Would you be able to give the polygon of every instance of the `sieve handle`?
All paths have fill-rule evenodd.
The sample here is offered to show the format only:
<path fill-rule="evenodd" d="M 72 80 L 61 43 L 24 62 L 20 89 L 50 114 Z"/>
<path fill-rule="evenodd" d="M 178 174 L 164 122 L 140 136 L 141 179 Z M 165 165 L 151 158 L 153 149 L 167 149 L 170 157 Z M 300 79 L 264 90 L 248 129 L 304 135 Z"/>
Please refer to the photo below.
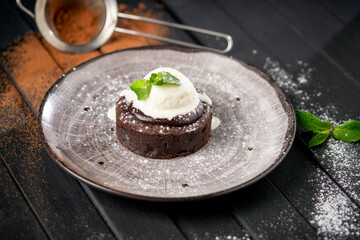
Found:
<path fill-rule="evenodd" d="M 20 9 L 30 16 L 30 17 L 34 19 L 35 18 L 35 14 L 28 9 L 22 4 L 21 0 L 16 0 L 16 3 Z"/>
<path fill-rule="evenodd" d="M 232 49 L 233 45 L 233 41 L 231 36 L 227 34 L 217 32 L 191 26 L 180 24 L 159 20 L 130 14 L 122 13 L 118 13 L 118 17 L 134 20 L 142 21 L 175 28 L 181 29 L 204 34 L 225 39 L 227 42 L 227 47 L 224 49 L 218 49 L 207 47 L 200 45 L 182 41 L 170 38 L 153 35 L 145 33 L 117 27 L 116 26 L 115 31 L 128 34 L 134 35 L 166 42 L 188 47 L 190 47 L 202 49 L 209 50 L 221 53 L 227 53 Z"/>

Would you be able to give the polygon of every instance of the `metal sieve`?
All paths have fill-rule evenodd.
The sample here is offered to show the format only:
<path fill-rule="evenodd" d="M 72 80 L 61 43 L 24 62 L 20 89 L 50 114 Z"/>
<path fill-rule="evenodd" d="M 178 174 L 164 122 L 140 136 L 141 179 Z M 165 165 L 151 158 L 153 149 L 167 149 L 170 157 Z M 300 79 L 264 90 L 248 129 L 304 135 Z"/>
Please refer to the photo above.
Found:
<path fill-rule="evenodd" d="M 72 53 L 80 53 L 94 50 L 106 43 L 113 33 L 114 31 L 143 37 L 183 46 L 209 50 L 221 53 L 227 53 L 232 49 L 233 43 L 232 37 L 230 35 L 204 29 L 165 21 L 124 13 L 118 12 L 117 4 L 117 0 L 37 0 L 35 6 L 35 13 L 34 13 L 25 7 L 20 0 L 16 0 L 18 7 L 34 19 L 41 34 L 51 45 L 61 51 Z M 97 13 L 99 29 L 89 43 L 78 45 L 68 43 L 62 40 L 56 28 L 53 20 L 55 14 L 60 8 L 65 7 L 74 6 L 74 5 L 88 8 Z M 218 38 L 226 39 L 227 45 L 225 49 L 217 49 L 174 39 L 145 33 L 117 27 L 117 22 L 118 18 L 122 18 L 146 22 L 152 23 L 169 27 L 180 29 L 212 36 Z"/>

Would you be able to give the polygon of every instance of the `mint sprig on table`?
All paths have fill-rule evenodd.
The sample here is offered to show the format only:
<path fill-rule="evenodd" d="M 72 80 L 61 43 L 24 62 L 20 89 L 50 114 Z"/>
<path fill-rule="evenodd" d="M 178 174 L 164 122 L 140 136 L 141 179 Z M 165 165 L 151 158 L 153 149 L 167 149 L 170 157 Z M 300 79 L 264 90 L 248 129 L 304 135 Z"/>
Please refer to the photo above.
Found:
<path fill-rule="evenodd" d="M 148 80 L 143 79 L 137 80 L 132 83 L 130 87 L 131 90 L 136 93 L 138 101 L 147 98 L 150 93 L 152 85 L 162 86 L 169 85 L 181 86 L 181 83 L 179 79 L 168 72 L 163 71 L 156 73 L 152 73 L 150 79 Z"/>
<path fill-rule="evenodd" d="M 329 136 L 331 132 L 336 139 L 348 142 L 356 142 L 360 140 L 360 121 L 350 120 L 347 121 L 343 124 L 338 126 L 334 126 L 329 122 L 321 120 L 314 115 L 305 111 L 301 111 L 296 108 L 296 114 L 297 122 L 305 132 L 313 132 L 315 135 L 310 139 L 308 143 L 309 147 L 317 146 L 324 142 Z"/>

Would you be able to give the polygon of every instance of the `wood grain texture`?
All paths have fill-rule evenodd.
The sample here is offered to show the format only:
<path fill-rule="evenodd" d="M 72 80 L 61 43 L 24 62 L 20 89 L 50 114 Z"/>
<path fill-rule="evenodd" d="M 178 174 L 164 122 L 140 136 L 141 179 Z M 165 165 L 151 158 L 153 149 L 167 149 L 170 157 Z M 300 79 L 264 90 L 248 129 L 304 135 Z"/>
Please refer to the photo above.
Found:
<path fill-rule="evenodd" d="M 359 27 L 360 25 L 360 20 L 359 22 L 358 17 L 360 9 L 360 4 L 358 1 L 348 0 L 343 1 L 341 0 L 318 0 L 319 4 L 320 4 L 331 14 L 337 19 L 345 25 L 349 25 L 351 29 L 359 35 L 360 33 Z M 357 19 L 355 22 L 354 19 Z"/>
<path fill-rule="evenodd" d="M 181 230 L 187 239 L 252 239 L 249 234 L 233 215 L 232 212 L 231 204 L 223 204 L 230 202 L 231 197 L 233 194 L 222 196 L 217 198 L 199 201 L 180 203 L 169 203 L 161 204 L 164 209 L 166 209 L 170 216 L 181 229 Z"/>
<path fill-rule="evenodd" d="M 0 190 L 1 194 L 0 203 L 0 237 L 10 239 L 24 239 L 25 237 L 37 239 L 48 239 L 47 233 L 44 231 L 43 226 L 38 220 L 27 200 L 23 192 L 22 188 L 17 181 L 3 157 L 4 151 L 0 151 Z M 6 107 L 9 103 L 8 101 L 15 101 L 18 99 L 11 99 L 9 95 L 16 92 L 13 85 L 1 67 L 0 69 L 0 120 L 4 118 L 4 112 L 7 111 Z M 2 139 L 6 131 L 8 131 L 10 126 L 5 126 L 5 122 L 1 121 L 0 126 L 0 138 Z"/>
<path fill-rule="evenodd" d="M 273 185 L 267 178 L 265 180 L 254 184 L 254 185 L 240 192 L 236 193 L 232 196 L 233 212 L 240 222 L 251 235 L 258 239 L 286 239 L 290 238 L 295 239 L 309 239 L 316 238 L 316 232 L 301 215 L 288 201 L 279 191 L 275 190 Z"/>
<path fill-rule="evenodd" d="M 7 86 L 1 94 L 1 105 L 0 124 L 1 128 L 0 149 L 1 154 L 14 175 L 36 214 L 46 230 L 50 238 L 84 238 L 102 235 L 109 239 L 113 239 L 112 235 L 77 182 L 58 168 L 46 154 L 37 133 L 37 120 L 10 81 Z"/>
<path fill-rule="evenodd" d="M 0 236 L 5 239 L 23 239 L 27 238 L 36 239 L 48 239 L 48 238 L 41 225 L 36 218 L 34 214 L 14 182 L 4 164 L 1 157 L 0 170 L 0 190 L 2 194 L 0 201 Z"/>
<path fill-rule="evenodd" d="M 269 179 L 276 185 L 289 200 L 292 204 L 302 215 L 317 231 L 318 235 L 324 238 L 356 238 L 358 229 L 360 229 L 360 224 L 357 217 L 360 216 L 360 208 L 343 192 L 337 187 L 322 169 L 315 165 L 315 161 L 306 160 L 314 158 L 310 151 L 306 151 L 298 139 L 293 146 L 287 157 L 280 166 L 269 175 Z M 336 222 L 336 218 L 343 219 L 340 224 Z M 336 227 L 343 228 L 341 231 L 336 231 Z M 346 235 L 347 228 L 351 234 Z M 339 209 L 333 212 L 332 208 Z M 331 214 L 338 215 L 333 218 Z M 328 205 L 332 207 L 329 208 L 325 207 Z M 332 221 L 332 225 L 327 224 Z"/>
<path fill-rule="evenodd" d="M 163 204 L 157 204 L 152 202 L 148 202 L 118 197 L 90 187 L 83 184 L 83 186 L 88 195 L 92 200 L 100 213 L 103 215 L 104 219 L 112 230 L 118 239 L 167 239 L 186 239 L 179 228 L 172 221 L 164 210 Z"/>
<path fill-rule="evenodd" d="M 284 24 L 278 15 L 272 13 L 270 7 L 265 4 L 255 4 L 242 2 L 243 5 L 237 8 L 242 9 L 246 8 L 249 12 L 236 12 L 232 10 L 230 2 L 224 1 L 223 3 L 227 10 L 251 35 L 264 43 L 264 45 L 273 47 L 281 56 L 281 62 L 297 66 L 296 61 L 303 59 L 310 66 L 315 69 L 311 75 L 307 80 L 308 82 L 302 90 L 308 93 L 317 91 L 319 97 L 312 93 L 313 97 L 311 102 L 303 101 L 302 98 L 297 98 L 295 93 L 288 92 L 293 101 L 295 107 L 300 107 L 314 113 L 321 107 L 325 109 L 322 113 L 326 115 L 335 122 L 342 122 L 348 118 L 359 119 L 360 113 L 356 103 L 360 101 L 359 90 L 359 83 L 347 77 L 347 74 L 343 72 L 331 63 L 326 57 L 319 53 L 305 42 L 288 26 Z M 358 174 L 354 168 L 343 168 L 342 171 L 345 171 L 351 177 L 345 181 L 336 173 L 340 170 L 335 166 L 342 160 L 335 158 L 323 152 L 330 151 L 331 144 L 322 148 L 316 148 L 313 150 L 319 161 L 326 170 L 336 181 L 339 185 L 344 187 L 354 200 L 358 202 L 359 197 L 358 186 Z M 355 143 L 352 148 L 355 156 L 359 153 Z M 287 35 L 282 35 L 276 34 L 280 27 Z M 251 20 L 251 27 L 245 23 L 245 18 L 247 21 Z M 337 83 L 341 78 L 342 84 Z"/>
<path fill-rule="evenodd" d="M 360 22 L 360 8 L 350 16 L 351 21 L 345 24 L 341 22 L 330 13 L 321 5 L 314 1 L 290 2 L 275 0 L 270 0 L 270 5 L 274 12 L 274 13 L 279 15 L 285 24 L 289 25 L 294 31 L 301 38 L 320 53 L 322 53 L 331 62 L 341 70 L 347 72 L 352 80 L 359 82 L 360 72 L 357 63 L 360 59 L 360 38 L 350 27 L 353 22 Z"/>

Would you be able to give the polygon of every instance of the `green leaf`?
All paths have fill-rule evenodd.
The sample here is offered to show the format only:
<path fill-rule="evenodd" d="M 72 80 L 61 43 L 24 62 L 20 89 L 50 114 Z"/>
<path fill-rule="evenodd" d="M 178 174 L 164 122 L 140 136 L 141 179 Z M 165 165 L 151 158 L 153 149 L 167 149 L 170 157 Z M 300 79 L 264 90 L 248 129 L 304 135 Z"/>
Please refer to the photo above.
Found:
<path fill-rule="evenodd" d="M 348 142 L 356 142 L 360 140 L 360 122 L 358 121 L 352 120 L 348 120 L 348 121 L 341 125 L 334 128 L 333 134 L 336 139 L 339 139 Z"/>
<path fill-rule="evenodd" d="M 178 86 L 182 84 L 181 83 L 179 79 L 168 72 L 162 71 L 164 72 L 158 72 L 156 77 L 154 77 L 154 74 L 151 75 L 150 82 L 154 84 L 155 85 L 159 86 L 166 85 L 174 85 Z"/>
<path fill-rule="evenodd" d="M 309 143 L 309 147 L 313 147 L 321 144 L 322 143 L 328 138 L 330 131 L 325 131 L 323 132 L 319 132 L 310 139 L 308 145 Z"/>
<path fill-rule="evenodd" d="M 314 115 L 307 112 L 296 109 L 296 114 L 297 122 L 304 130 L 305 131 L 311 131 L 313 132 L 317 131 L 319 132 L 329 130 L 330 132 L 332 128 L 332 124 L 329 122 L 323 121 L 319 119 Z"/>
<path fill-rule="evenodd" d="M 150 80 L 150 84 L 154 84 L 158 75 L 157 73 L 152 73 L 149 82 Z"/>
<path fill-rule="evenodd" d="M 178 86 L 182 84 L 181 83 L 179 79 L 172 75 L 168 72 L 162 71 L 164 72 L 152 73 L 149 80 L 142 79 L 138 80 L 137 80 L 131 84 L 130 89 L 136 93 L 138 101 L 147 98 L 150 93 L 152 85 L 156 85 L 160 86 L 165 85 L 174 85 Z"/>
<path fill-rule="evenodd" d="M 130 89 L 136 93 L 138 101 L 139 100 L 141 100 L 147 97 L 149 94 L 151 90 L 151 86 L 152 86 L 148 80 L 141 79 L 136 81 L 135 81 L 131 84 Z"/>

